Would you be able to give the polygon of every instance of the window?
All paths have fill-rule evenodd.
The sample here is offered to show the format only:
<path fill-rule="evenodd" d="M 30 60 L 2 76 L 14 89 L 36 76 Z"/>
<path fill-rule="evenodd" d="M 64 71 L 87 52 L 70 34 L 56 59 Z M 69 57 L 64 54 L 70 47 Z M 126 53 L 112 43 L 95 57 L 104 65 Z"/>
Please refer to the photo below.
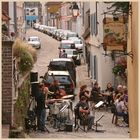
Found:
<path fill-rule="evenodd" d="M 95 54 L 94 56 L 94 79 L 98 80 L 97 73 L 97 58 Z"/>

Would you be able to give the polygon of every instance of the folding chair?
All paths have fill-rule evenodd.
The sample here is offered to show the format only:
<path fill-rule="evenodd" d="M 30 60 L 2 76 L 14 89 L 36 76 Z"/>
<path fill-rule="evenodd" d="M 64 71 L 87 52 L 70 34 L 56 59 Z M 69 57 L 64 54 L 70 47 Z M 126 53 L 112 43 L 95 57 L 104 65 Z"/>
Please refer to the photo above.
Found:
<path fill-rule="evenodd" d="M 112 122 L 113 124 L 115 120 L 115 125 L 118 125 L 118 118 L 120 117 L 124 117 L 122 115 L 118 115 L 117 112 L 116 106 L 114 104 L 111 111 L 113 113 Z"/>
<path fill-rule="evenodd" d="M 75 116 L 75 131 L 78 131 L 79 128 L 85 132 L 87 132 L 86 128 L 87 124 L 87 120 L 82 119 L 77 116 Z"/>
<path fill-rule="evenodd" d="M 79 128 L 85 132 L 87 132 L 86 128 L 87 122 L 87 120 L 85 119 L 81 119 L 78 113 L 77 112 L 76 108 L 74 108 L 75 122 L 74 128 L 76 132 L 77 131 L 78 131 Z"/>

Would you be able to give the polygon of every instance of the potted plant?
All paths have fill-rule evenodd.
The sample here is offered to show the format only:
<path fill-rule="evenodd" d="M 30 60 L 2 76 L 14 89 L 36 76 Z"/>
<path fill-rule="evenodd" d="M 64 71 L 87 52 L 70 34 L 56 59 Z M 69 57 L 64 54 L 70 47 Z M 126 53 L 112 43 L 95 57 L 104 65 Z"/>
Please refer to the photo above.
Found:
<path fill-rule="evenodd" d="M 115 76 L 119 76 L 124 77 L 125 76 L 126 78 L 126 73 L 127 65 L 126 58 L 125 57 L 122 57 L 118 58 L 118 59 L 115 66 L 112 68 L 112 72 L 113 72 Z"/>

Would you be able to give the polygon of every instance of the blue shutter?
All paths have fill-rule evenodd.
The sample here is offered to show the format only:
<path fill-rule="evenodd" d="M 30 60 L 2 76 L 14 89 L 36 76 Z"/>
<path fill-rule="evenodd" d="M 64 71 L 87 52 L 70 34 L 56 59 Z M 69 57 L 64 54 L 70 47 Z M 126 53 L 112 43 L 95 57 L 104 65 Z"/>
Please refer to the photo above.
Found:
<path fill-rule="evenodd" d="M 97 15 L 98 14 L 94 13 L 94 33 L 96 36 L 98 31 L 97 28 L 98 28 L 97 25 Z"/>
<path fill-rule="evenodd" d="M 98 76 L 97 65 L 97 58 L 95 54 L 94 57 L 94 79 L 98 80 Z"/>
<path fill-rule="evenodd" d="M 97 17 L 96 13 L 92 14 L 91 15 L 91 32 L 92 36 L 93 34 L 97 35 L 97 19 L 96 15 Z"/>
<path fill-rule="evenodd" d="M 90 30 L 92 36 L 93 34 L 93 15 L 92 17 L 93 13 L 90 17 Z"/>

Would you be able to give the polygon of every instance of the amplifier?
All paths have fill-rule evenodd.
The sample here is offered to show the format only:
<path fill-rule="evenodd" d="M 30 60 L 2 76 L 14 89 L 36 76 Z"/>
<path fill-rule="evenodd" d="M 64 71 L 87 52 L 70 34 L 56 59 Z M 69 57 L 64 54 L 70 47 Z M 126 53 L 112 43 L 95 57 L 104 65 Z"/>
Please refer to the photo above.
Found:
<path fill-rule="evenodd" d="M 72 132 L 73 130 L 73 123 L 69 122 L 70 123 L 66 123 L 65 126 L 65 131 L 68 132 Z"/>

